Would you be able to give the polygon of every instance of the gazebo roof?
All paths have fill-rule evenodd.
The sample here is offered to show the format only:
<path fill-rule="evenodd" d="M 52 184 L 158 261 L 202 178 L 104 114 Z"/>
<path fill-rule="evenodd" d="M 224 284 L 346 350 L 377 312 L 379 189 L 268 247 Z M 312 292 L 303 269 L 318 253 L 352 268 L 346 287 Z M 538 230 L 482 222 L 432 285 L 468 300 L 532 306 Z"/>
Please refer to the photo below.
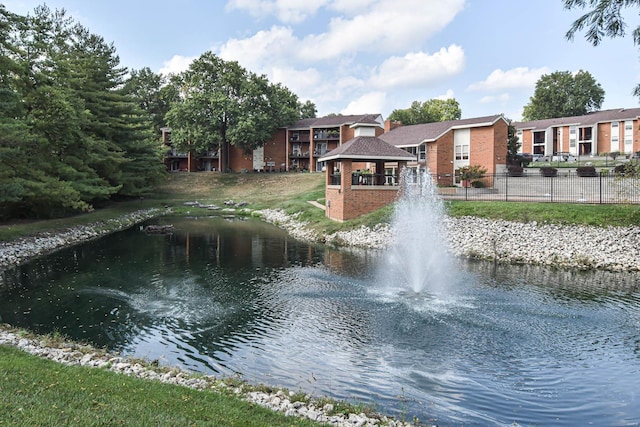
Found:
<path fill-rule="evenodd" d="M 318 161 L 340 160 L 344 159 L 361 160 L 408 161 L 416 160 L 416 156 L 392 145 L 375 136 L 357 136 L 319 158 Z"/>

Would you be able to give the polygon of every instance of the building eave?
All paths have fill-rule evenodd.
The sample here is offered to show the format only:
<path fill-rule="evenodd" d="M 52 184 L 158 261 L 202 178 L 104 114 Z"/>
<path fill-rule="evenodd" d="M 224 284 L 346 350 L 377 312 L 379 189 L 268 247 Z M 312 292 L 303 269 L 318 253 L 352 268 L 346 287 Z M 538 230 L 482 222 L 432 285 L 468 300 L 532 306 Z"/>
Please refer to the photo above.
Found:
<path fill-rule="evenodd" d="M 406 157 L 394 156 L 383 156 L 361 155 L 339 155 L 332 156 L 322 157 L 317 160 L 320 161 L 343 160 L 351 160 L 374 161 L 378 160 L 389 161 L 414 161 L 416 160 L 415 156 Z"/>

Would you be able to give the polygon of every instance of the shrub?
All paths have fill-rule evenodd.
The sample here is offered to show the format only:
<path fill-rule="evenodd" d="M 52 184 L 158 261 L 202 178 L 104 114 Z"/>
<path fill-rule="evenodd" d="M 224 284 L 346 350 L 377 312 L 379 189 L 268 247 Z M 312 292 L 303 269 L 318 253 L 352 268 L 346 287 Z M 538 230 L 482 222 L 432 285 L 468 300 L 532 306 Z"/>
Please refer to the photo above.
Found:
<path fill-rule="evenodd" d="M 476 179 L 483 178 L 486 173 L 487 173 L 487 169 L 479 165 L 471 165 L 469 166 L 464 166 L 459 169 L 459 173 L 460 179 L 465 180 L 472 180 Z"/>
<path fill-rule="evenodd" d="M 471 186 L 475 188 L 485 188 L 486 186 L 486 184 L 481 180 L 475 180 L 471 182 Z"/>
<path fill-rule="evenodd" d="M 614 168 L 614 174 L 617 176 L 622 176 L 633 177 L 640 176 L 640 166 L 638 166 L 633 163 L 628 163 L 619 165 Z"/>
<path fill-rule="evenodd" d="M 591 166 L 581 166 L 583 167 L 578 167 L 576 170 L 577 175 L 581 177 L 596 177 L 597 173 L 595 167 Z"/>
<path fill-rule="evenodd" d="M 541 167 L 540 170 L 540 174 L 545 177 L 553 177 L 557 176 L 557 169 L 552 167 Z"/>
<path fill-rule="evenodd" d="M 523 167 L 519 166 L 508 166 L 508 175 L 512 177 L 522 177 L 524 173 L 523 172 Z"/>

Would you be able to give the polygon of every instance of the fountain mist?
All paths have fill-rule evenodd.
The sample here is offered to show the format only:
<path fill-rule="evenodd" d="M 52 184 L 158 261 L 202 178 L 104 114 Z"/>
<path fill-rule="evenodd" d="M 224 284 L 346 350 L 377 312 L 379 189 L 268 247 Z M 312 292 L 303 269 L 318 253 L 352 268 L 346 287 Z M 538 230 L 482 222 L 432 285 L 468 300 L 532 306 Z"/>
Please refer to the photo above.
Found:
<path fill-rule="evenodd" d="M 454 269 L 453 259 L 447 249 L 447 243 L 443 231 L 444 209 L 443 202 L 437 193 L 437 189 L 428 171 L 417 173 L 410 169 L 405 169 L 401 175 L 401 196 L 395 207 L 392 226 L 395 241 L 385 254 L 382 272 L 382 281 L 385 285 L 418 293 L 440 293 L 445 289 L 445 285 L 451 281 Z"/>

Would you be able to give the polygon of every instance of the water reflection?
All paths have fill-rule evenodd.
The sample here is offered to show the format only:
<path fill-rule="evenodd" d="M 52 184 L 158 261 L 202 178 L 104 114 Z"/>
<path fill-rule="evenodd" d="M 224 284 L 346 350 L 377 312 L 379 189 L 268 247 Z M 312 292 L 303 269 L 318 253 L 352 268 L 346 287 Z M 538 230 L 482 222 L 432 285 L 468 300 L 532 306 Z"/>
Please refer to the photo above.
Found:
<path fill-rule="evenodd" d="M 640 420 L 636 381 L 640 368 L 640 293 L 636 275 L 604 272 L 579 272 L 475 262 L 461 262 L 458 280 L 444 293 L 433 295 L 389 291 L 389 287 L 376 283 L 375 274 L 384 251 L 338 251 L 297 242 L 274 227 L 254 221 L 229 221 L 219 218 L 170 219 L 177 231 L 169 236 L 148 236 L 137 228 L 56 253 L 3 273 L 0 288 L 0 315 L 4 322 L 42 332 L 60 331 L 72 337 L 129 354 L 208 373 L 239 374 L 249 380 L 377 404 L 388 412 L 435 419 L 438 424 L 457 425 L 556 424 L 637 425 Z"/>

